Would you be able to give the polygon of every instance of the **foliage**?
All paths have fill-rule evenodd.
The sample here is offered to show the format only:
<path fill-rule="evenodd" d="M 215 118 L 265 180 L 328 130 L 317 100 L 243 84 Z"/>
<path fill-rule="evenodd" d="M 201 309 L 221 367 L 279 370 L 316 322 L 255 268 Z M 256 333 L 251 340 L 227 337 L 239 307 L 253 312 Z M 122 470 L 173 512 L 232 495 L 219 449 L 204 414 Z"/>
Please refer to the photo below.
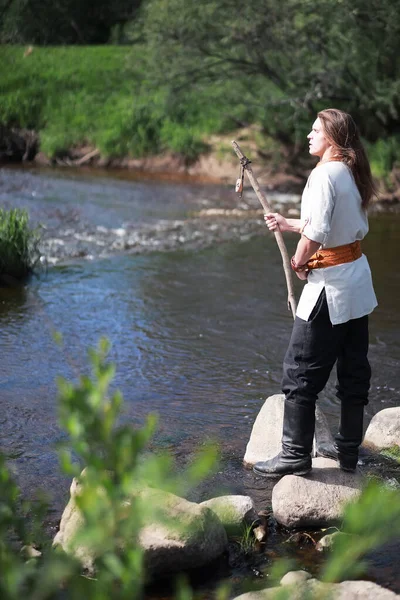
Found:
<path fill-rule="evenodd" d="M 102 339 L 97 350 L 90 350 L 93 377 L 82 376 L 76 386 L 60 378 L 59 385 L 60 424 L 67 430 L 68 438 L 59 451 L 63 473 L 77 476 L 82 488 L 76 500 L 82 513 L 85 525 L 75 542 L 92 549 L 96 555 L 98 573 L 95 579 L 82 577 L 80 564 L 70 556 L 46 547 L 42 558 L 25 561 L 19 550 L 21 545 L 32 542 L 32 537 L 26 529 L 26 516 L 29 506 L 21 507 L 18 490 L 1 458 L 0 463 L 0 597 L 5 600 L 18 600 L 22 597 L 34 600 L 44 600 L 57 597 L 72 598 L 129 600 L 140 597 L 144 582 L 142 551 L 138 542 L 138 531 L 145 523 L 159 521 L 158 510 L 147 500 L 141 501 L 138 491 L 148 485 L 182 494 L 195 485 L 214 467 L 216 456 L 215 447 L 205 447 L 186 471 L 180 475 L 173 475 L 170 458 L 166 455 L 153 456 L 145 452 L 155 427 L 155 418 L 150 416 L 141 430 L 128 425 L 116 425 L 121 416 L 122 398 L 119 392 L 110 392 L 109 387 L 114 374 L 114 366 L 107 363 L 108 343 Z M 79 475 L 82 462 L 86 466 L 84 476 Z"/>
<path fill-rule="evenodd" d="M 66 3 L 44 1 L 37 10 L 37 0 L 0 0 L 3 41 L 16 41 L 99 43 L 111 38 L 115 44 L 124 39 L 136 42 L 130 46 L 92 46 L 29 48 L 0 46 L 1 83 L 0 124 L 32 128 L 40 133 L 42 151 L 52 157 L 76 145 L 95 145 L 103 156 L 142 156 L 169 151 L 183 155 L 189 163 L 207 149 L 207 142 L 211 135 L 250 125 L 260 126 L 262 134 L 275 140 L 295 167 L 304 150 L 305 136 L 317 111 L 332 104 L 353 114 L 369 147 L 374 174 L 390 188 L 398 184 L 388 176 L 399 160 L 400 110 L 400 43 L 399 0 L 321 0 L 316 11 L 312 0 L 288 0 L 283 3 L 261 0 L 238 7 L 235 0 L 204 0 L 200 3 L 177 0 L 149 0 L 128 4 L 123 0 L 105 5 L 103 1 L 87 5 L 70 0 Z"/>
<path fill-rule="evenodd" d="M 253 531 L 256 522 L 249 524 L 244 524 L 242 530 L 242 534 L 237 541 L 241 551 L 245 554 L 250 554 L 254 549 L 257 543 Z"/>
<path fill-rule="evenodd" d="M 40 257 L 38 246 L 40 239 L 39 231 L 30 227 L 28 214 L 25 210 L 15 209 L 6 210 L 0 208 L 0 276 L 7 275 L 19 280 L 27 277 L 33 270 Z"/>
<path fill-rule="evenodd" d="M 127 75 L 126 59 L 128 50 L 122 47 L 58 48 L 35 48 L 30 56 L 24 56 L 24 49 L 20 47 L 1 47 L 0 52 L 0 67 L 2 72 L 0 120 L 4 125 L 36 129 L 41 135 L 41 149 L 50 155 L 69 147 L 75 143 L 96 143 L 100 132 L 102 137 L 99 147 L 102 151 L 104 147 L 111 148 L 117 139 L 124 152 L 128 151 L 125 145 L 130 137 L 129 127 L 132 121 L 132 94 L 135 82 L 135 75 Z"/>
<path fill-rule="evenodd" d="M 41 150 L 51 157 L 62 154 L 75 145 L 89 144 L 98 148 L 104 157 L 129 156 L 137 157 L 169 151 L 181 154 L 191 161 L 204 149 L 204 136 L 231 128 L 246 115 L 244 110 L 232 103 L 232 109 L 226 105 L 227 92 L 222 84 L 210 90 L 203 87 L 188 90 L 176 100 L 163 85 L 150 87 L 147 80 L 146 54 L 144 49 L 137 46 L 133 48 L 120 46 L 35 48 L 29 56 L 24 56 L 24 47 L 0 47 L 0 69 L 3 75 L 0 84 L 0 123 L 36 130 L 40 135 Z"/>
<path fill-rule="evenodd" d="M 109 42 L 112 30 L 115 25 L 121 26 L 134 18 L 142 0 L 115 0 L 111 2 L 104 0 L 63 0 L 63 2 L 54 2 L 54 0 L 0 0 L 0 43 L 42 44 L 96 44 Z"/>
<path fill-rule="evenodd" d="M 368 144 L 368 153 L 373 175 L 385 183 L 386 187 L 390 188 L 392 184 L 390 178 L 390 174 L 393 169 L 400 166 L 400 135 L 393 135 L 386 138 L 379 139 L 374 143 Z"/>
<path fill-rule="evenodd" d="M 358 500 L 348 505 L 344 514 L 342 530 L 346 533 L 352 534 L 351 542 L 344 536 L 339 536 L 333 550 L 332 555 L 323 572 L 323 580 L 331 582 L 360 577 L 366 570 L 366 563 L 362 560 L 367 553 L 390 541 L 398 538 L 400 534 L 400 495 L 399 490 L 389 488 L 375 481 L 370 481 Z"/>
<path fill-rule="evenodd" d="M 334 105 L 352 113 L 366 138 L 372 141 L 399 130 L 400 94 L 400 62 L 399 58 L 400 22 L 396 17 L 400 7 L 400 0 L 370 0 L 367 4 L 362 0 L 322 0 L 315 11 L 315 3 L 310 0 L 289 0 L 283 4 L 270 0 L 258 0 L 238 7 L 235 0 L 206 0 L 197 4 L 179 0 L 150 0 L 145 6 L 143 28 L 153 60 L 151 71 L 163 81 L 168 77 L 170 88 L 176 92 L 196 81 L 232 81 L 243 90 L 250 76 L 255 84 L 252 89 L 255 104 L 264 107 L 264 117 L 259 110 L 260 120 L 269 134 L 290 145 L 302 139 L 311 119 L 319 108 Z M 271 92 L 266 93 L 266 82 Z"/>

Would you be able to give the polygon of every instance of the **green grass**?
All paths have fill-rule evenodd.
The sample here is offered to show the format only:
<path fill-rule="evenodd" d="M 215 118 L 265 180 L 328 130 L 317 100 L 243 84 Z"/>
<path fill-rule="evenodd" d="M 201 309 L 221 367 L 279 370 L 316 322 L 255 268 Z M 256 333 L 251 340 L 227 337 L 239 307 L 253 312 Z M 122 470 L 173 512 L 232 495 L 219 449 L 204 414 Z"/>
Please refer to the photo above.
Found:
<path fill-rule="evenodd" d="M 381 451 L 381 454 L 386 457 L 391 459 L 399 463 L 400 465 L 400 447 L 395 445 L 393 446 L 385 449 Z"/>
<path fill-rule="evenodd" d="M 169 92 L 167 86 L 151 86 L 147 80 L 146 53 L 140 46 L 34 47 L 30 55 L 24 56 L 26 48 L 19 46 L 0 46 L 0 123 L 36 130 L 40 136 L 41 150 L 49 156 L 54 156 L 76 145 L 88 144 L 97 147 L 103 156 L 141 156 L 166 150 L 183 154 L 190 161 L 206 149 L 205 138 L 211 134 L 234 128 L 236 119 L 245 117 L 246 107 L 235 100 L 236 91 L 232 88 L 230 101 L 227 95 L 229 83 L 207 84 L 180 91 L 179 97 Z"/>
<path fill-rule="evenodd" d="M 397 134 L 390 137 L 378 140 L 374 143 L 367 143 L 367 149 L 373 175 L 384 184 L 385 188 L 391 191 L 393 187 L 396 187 L 396 183 L 391 180 L 391 176 L 392 170 L 400 165 L 400 138 Z"/>
<path fill-rule="evenodd" d="M 252 524 L 243 524 L 242 529 L 242 535 L 237 541 L 238 544 L 242 553 L 246 555 L 250 554 L 255 551 L 257 541 L 254 535 L 253 531 L 255 523 L 254 521 Z"/>
<path fill-rule="evenodd" d="M 165 85 L 151 84 L 151 68 L 147 63 L 147 52 L 144 46 L 103 45 L 95 46 L 34 47 L 31 53 L 25 56 L 27 48 L 22 46 L 0 46 L 0 124 L 32 129 L 39 133 L 41 150 L 50 157 L 65 153 L 73 146 L 89 145 L 98 148 L 103 157 L 127 156 L 138 157 L 170 151 L 182 155 L 189 163 L 208 149 L 207 141 L 211 135 L 235 130 L 242 124 L 254 124 L 259 127 L 254 141 L 260 150 L 276 168 L 281 160 L 280 144 L 274 141 L 274 121 L 276 117 L 273 105 L 268 108 L 267 103 L 280 97 L 279 92 L 261 76 L 241 76 L 239 80 L 202 81 L 175 92 L 166 72 Z M 373 174 L 389 189 L 393 186 L 390 176 L 393 166 L 400 163 L 400 143 L 397 136 L 368 145 Z M 288 107 L 288 128 L 293 128 Z M 221 147 L 217 154 L 222 155 L 225 149 Z"/>
<path fill-rule="evenodd" d="M 4 47 L 0 47 L 0 68 L 2 75 L 0 86 L 0 122 L 37 130 L 40 134 L 41 148 L 45 153 L 51 156 L 76 144 L 86 143 L 95 145 L 105 154 L 127 153 L 132 142 L 135 86 L 138 82 L 139 73 L 132 69 L 130 62 L 131 48 L 102 46 L 96 47 L 56 47 L 34 48 L 30 55 L 24 56 L 25 47 Z"/>
<path fill-rule="evenodd" d="M 17 280 L 21 280 L 25 278 L 32 272 L 34 267 L 40 256 L 38 245 L 40 238 L 38 231 L 30 227 L 28 215 L 26 211 L 18 209 L 14 209 L 8 210 L 0 209 L 0 276 L 10 276 Z"/>
<path fill-rule="evenodd" d="M 51 158 L 76 145 L 92 145 L 99 149 L 103 156 L 128 156 L 137 157 L 169 151 L 181 154 L 190 162 L 207 149 L 207 140 L 210 135 L 234 130 L 242 123 L 262 122 L 265 117 L 263 104 L 254 99 L 254 79 L 238 83 L 230 78 L 216 82 L 193 83 L 190 87 L 174 91 L 166 73 L 165 85 L 151 83 L 151 69 L 146 63 L 146 48 L 139 46 L 107 46 L 34 47 L 31 53 L 24 57 L 27 47 L 17 46 L 0 46 L 0 124 L 32 129 L 39 133 L 41 150 Z M 272 96 L 271 87 L 261 80 L 257 84 L 257 93 L 263 97 Z"/>

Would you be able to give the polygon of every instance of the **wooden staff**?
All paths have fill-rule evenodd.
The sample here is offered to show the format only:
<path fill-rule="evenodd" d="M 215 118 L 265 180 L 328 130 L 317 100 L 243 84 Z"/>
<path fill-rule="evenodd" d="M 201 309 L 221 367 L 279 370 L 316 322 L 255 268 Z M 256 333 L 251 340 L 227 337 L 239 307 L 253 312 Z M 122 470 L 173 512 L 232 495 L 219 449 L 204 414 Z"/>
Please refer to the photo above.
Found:
<path fill-rule="evenodd" d="M 278 225 L 278 229 L 274 233 L 282 258 L 288 293 L 288 298 L 287 302 L 288 310 L 292 310 L 293 319 L 295 318 L 296 310 L 296 303 L 293 286 L 292 273 L 287 249 L 281 232 Z M 252 171 L 249 160 L 242 152 L 237 142 L 233 140 L 232 143 L 233 148 L 240 161 L 242 167 L 247 173 L 250 182 L 258 198 L 266 213 L 272 212 L 272 208 L 261 190 L 257 180 Z"/>

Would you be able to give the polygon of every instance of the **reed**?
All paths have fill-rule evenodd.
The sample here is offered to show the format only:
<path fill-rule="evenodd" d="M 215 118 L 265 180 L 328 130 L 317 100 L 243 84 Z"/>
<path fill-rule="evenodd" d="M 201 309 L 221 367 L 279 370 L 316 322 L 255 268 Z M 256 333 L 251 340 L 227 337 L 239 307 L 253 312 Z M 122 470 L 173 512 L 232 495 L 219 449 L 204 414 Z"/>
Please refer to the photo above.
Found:
<path fill-rule="evenodd" d="M 29 218 L 26 210 L 16 209 L 0 209 L 0 277 L 8 276 L 18 280 L 26 279 L 33 271 L 35 266 L 40 258 L 39 244 L 40 240 L 40 234 L 38 228 L 32 228 L 29 223 Z"/>

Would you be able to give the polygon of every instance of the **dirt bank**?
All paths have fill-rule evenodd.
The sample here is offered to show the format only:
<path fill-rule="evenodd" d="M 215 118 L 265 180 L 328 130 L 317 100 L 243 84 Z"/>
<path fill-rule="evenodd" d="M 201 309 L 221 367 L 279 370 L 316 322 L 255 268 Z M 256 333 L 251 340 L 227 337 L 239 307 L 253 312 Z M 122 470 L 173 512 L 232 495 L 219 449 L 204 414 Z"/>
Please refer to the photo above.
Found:
<path fill-rule="evenodd" d="M 243 128 L 228 135 L 211 136 L 207 141 L 209 151 L 190 163 L 183 155 L 167 153 L 139 158 L 124 157 L 104 157 L 96 147 L 84 145 L 69 148 L 50 159 L 40 151 L 39 138 L 35 132 L 29 130 L 6 129 L 0 125 L 0 165 L 9 162 L 28 162 L 33 165 L 63 167 L 107 169 L 130 171 L 140 176 L 148 176 L 162 180 L 230 184 L 234 186 L 240 172 L 240 164 L 232 148 L 231 142 L 234 138 L 240 145 L 241 149 L 252 162 L 252 169 L 263 189 L 289 193 L 300 194 L 308 176 L 315 163 L 313 157 L 303 157 L 294 161 L 283 148 L 279 148 L 276 144 L 269 149 L 260 149 L 255 137 L 256 127 Z M 400 171 L 393 171 L 389 178 L 390 184 L 380 182 L 378 199 L 374 203 L 374 210 L 398 210 L 397 206 L 400 202 Z"/>
<path fill-rule="evenodd" d="M 202 155 L 194 162 L 188 163 L 183 156 L 170 153 L 140 158 L 122 157 L 101 157 L 94 147 L 87 146 L 70 149 L 67 155 L 51 160 L 40 152 L 35 157 L 33 163 L 42 166 L 83 167 L 88 166 L 103 169 L 126 169 L 144 174 L 154 175 L 162 179 L 211 183 L 230 183 L 234 186 L 239 174 L 239 161 L 232 151 L 231 156 L 226 149 L 223 153 L 211 149 L 209 153 Z M 279 169 L 273 166 L 269 160 L 259 158 L 256 151 L 250 152 L 246 151 L 253 162 L 252 168 L 260 183 L 268 188 L 286 192 L 300 192 L 309 173 L 305 172 L 303 177 L 290 174 L 286 165 L 280 165 Z"/>

